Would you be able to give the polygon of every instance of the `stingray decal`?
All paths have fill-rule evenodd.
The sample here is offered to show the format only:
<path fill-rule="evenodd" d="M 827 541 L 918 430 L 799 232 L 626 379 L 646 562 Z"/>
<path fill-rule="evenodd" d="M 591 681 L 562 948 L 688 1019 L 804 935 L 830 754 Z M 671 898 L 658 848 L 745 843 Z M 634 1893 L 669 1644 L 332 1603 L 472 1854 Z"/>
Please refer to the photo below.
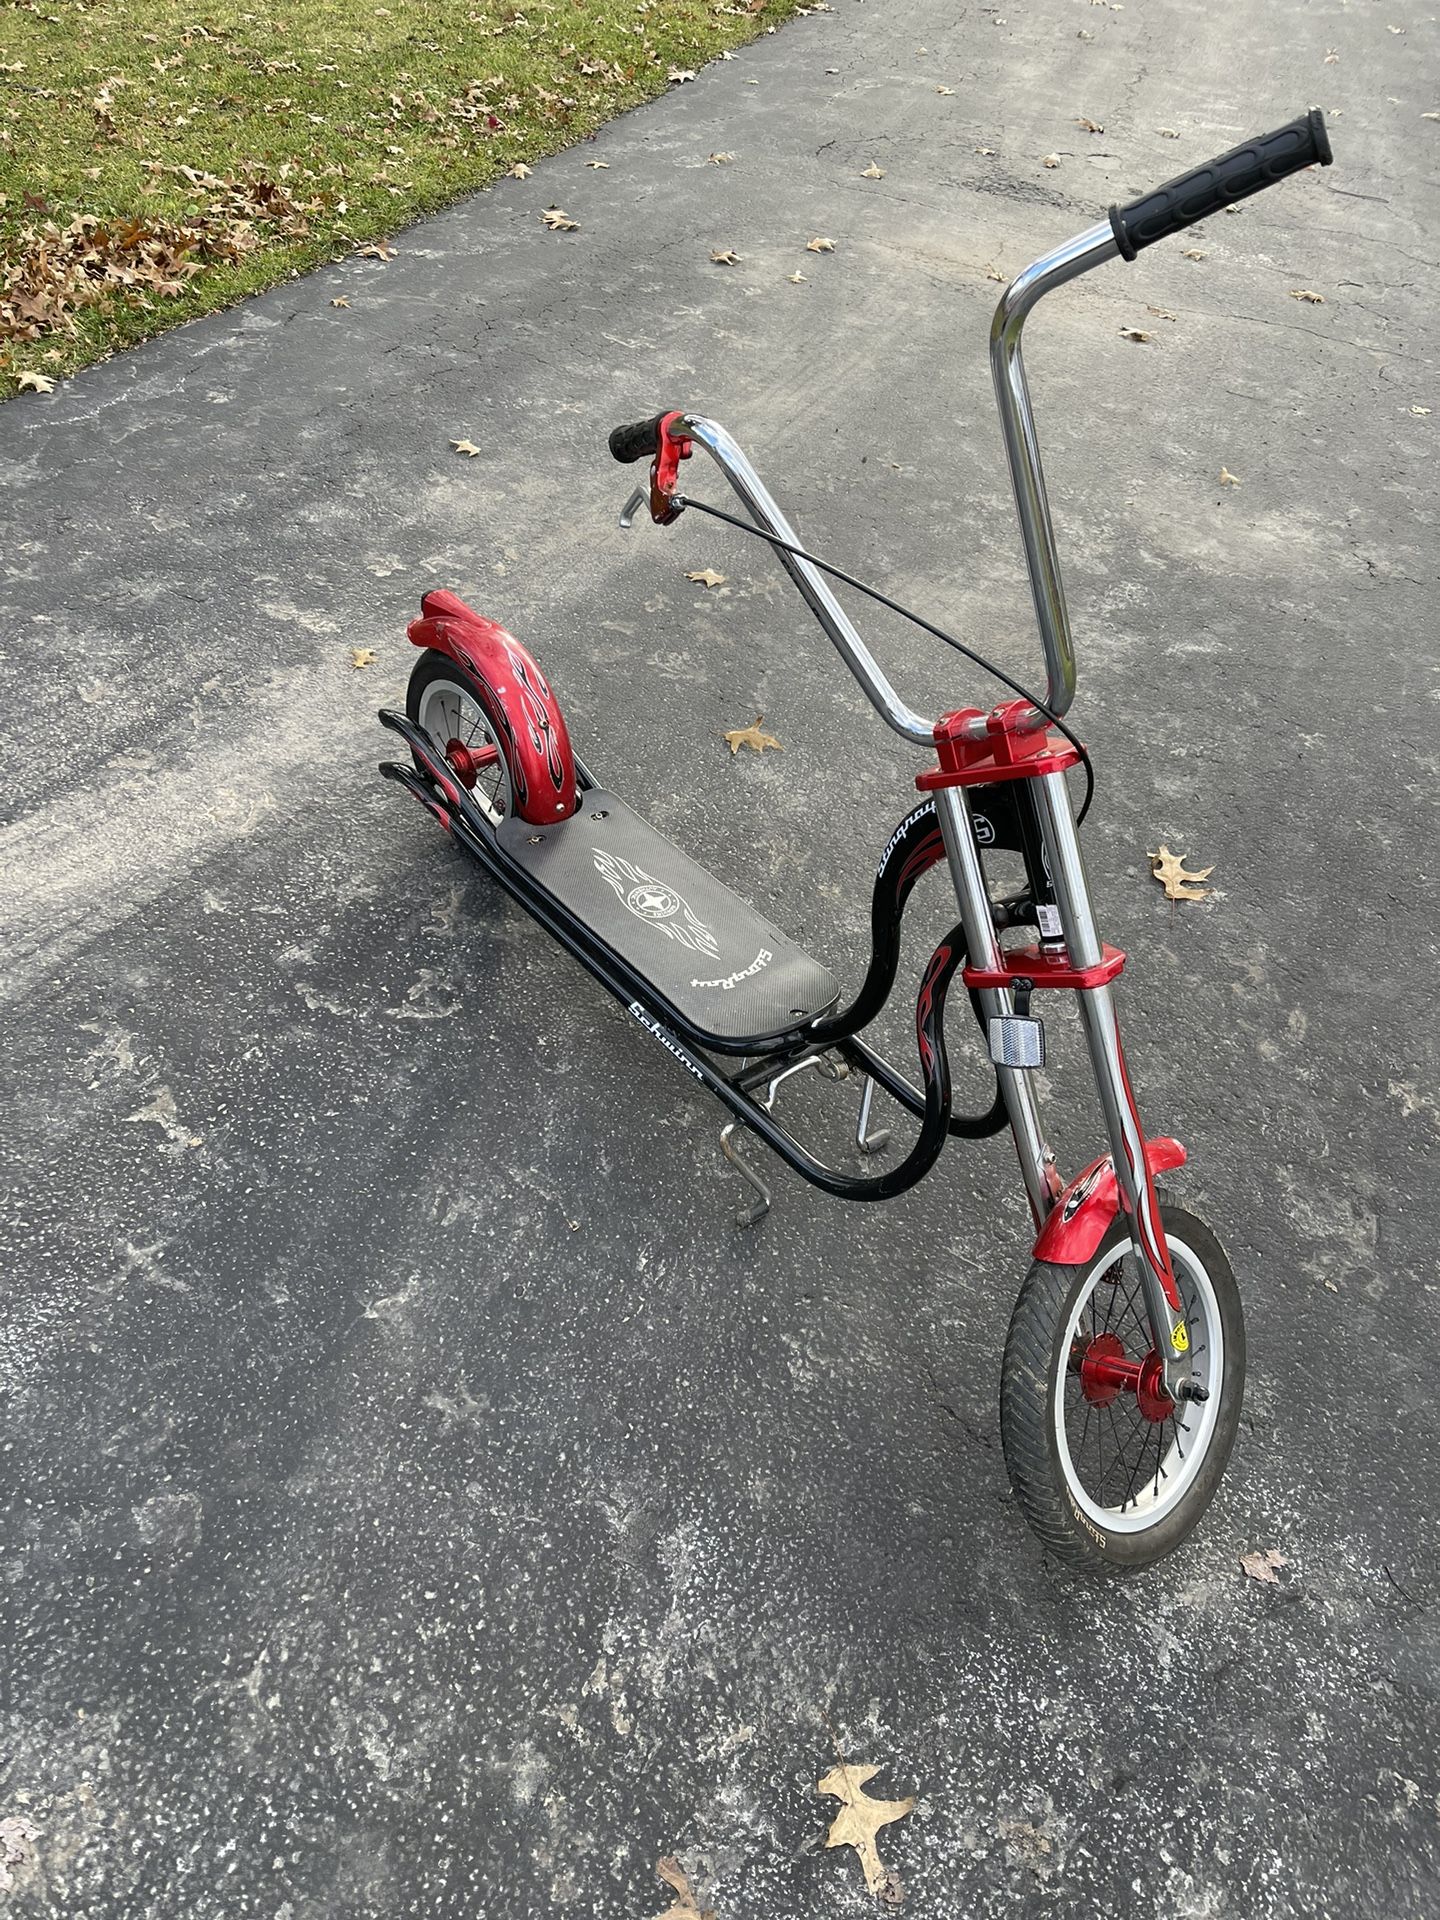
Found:
<path fill-rule="evenodd" d="M 630 913 L 652 925 L 667 938 L 674 939 L 687 949 L 718 959 L 718 944 L 712 931 L 696 917 L 685 900 L 671 888 L 628 861 L 606 851 L 593 848 L 595 869 L 611 887 Z"/>

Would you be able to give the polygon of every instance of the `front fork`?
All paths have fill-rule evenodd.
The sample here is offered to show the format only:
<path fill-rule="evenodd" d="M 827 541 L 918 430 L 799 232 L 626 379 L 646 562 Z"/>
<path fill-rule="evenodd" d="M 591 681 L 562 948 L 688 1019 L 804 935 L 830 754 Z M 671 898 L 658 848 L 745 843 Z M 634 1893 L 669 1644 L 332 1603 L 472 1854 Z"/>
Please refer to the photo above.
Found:
<path fill-rule="evenodd" d="M 1178 1400 L 1191 1380 L 1185 1313 L 1172 1268 L 1140 1122 L 1123 1055 L 1109 983 L 1077 988 L 1076 994 L 1110 1146 L 1120 1204 L 1128 1219 L 1155 1348 L 1163 1359 L 1167 1390 Z M 1070 965 L 1077 970 L 1101 967 L 1104 952 L 1096 928 L 1069 794 L 1063 771 L 1033 775 L 1027 782 L 1034 797 L 1042 850 Z M 1001 970 L 1003 961 L 978 848 L 962 786 L 947 786 L 936 792 L 936 807 L 967 940 L 969 965 L 976 969 Z M 1046 1142 L 1033 1085 L 1027 1069 L 996 1067 L 1036 1227 L 1042 1226 L 1062 1192 L 1054 1156 Z M 1013 1012 L 1009 988 L 981 987 L 980 1000 L 987 1019 Z"/>

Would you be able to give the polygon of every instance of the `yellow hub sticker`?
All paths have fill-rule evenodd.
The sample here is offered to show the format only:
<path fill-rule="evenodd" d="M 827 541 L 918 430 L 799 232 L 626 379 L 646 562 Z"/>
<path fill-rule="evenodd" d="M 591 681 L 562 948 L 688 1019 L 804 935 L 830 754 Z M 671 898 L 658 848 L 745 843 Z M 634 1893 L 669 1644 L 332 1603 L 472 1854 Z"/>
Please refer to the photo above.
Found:
<path fill-rule="evenodd" d="M 1183 1321 L 1173 1329 L 1171 1334 L 1172 1346 L 1177 1353 L 1186 1353 L 1189 1349 L 1189 1342 L 1187 1329 Z"/>

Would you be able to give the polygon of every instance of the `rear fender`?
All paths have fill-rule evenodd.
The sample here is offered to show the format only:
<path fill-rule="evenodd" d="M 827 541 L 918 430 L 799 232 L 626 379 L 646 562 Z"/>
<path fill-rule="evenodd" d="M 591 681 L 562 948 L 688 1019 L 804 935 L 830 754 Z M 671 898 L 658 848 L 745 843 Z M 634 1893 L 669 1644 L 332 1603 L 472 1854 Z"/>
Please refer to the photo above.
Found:
<path fill-rule="evenodd" d="M 1092 1257 L 1109 1230 L 1119 1208 L 1119 1191 L 1111 1157 L 1108 1153 L 1091 1163 L 1062 1193 L 1043 1225 L 1033 1248 L 1034 1259 L 1062 1265 L 1082 1264 Z M 1146 1160 L 1151 1175 L 1183 1165 L 1187 1157 L 1185 1148 L 1174 1138 L 1161 1136 L 1145 1143 Z"/>
<path fill-rule="evenodd" d="M 577 801 L 575 763 L 565 722 L 553 690 L 528 650 L 502 626 L 471 609 L 453 593 L 437 589 L 422 596 L 422 616 L 407 627 L 412 644 L 444 654 L 465 670 L 476 686 L 482 707 L 505 757 L 512 785 L 516 816 L 533 824 L 549 824 L 574 813 Z"/>

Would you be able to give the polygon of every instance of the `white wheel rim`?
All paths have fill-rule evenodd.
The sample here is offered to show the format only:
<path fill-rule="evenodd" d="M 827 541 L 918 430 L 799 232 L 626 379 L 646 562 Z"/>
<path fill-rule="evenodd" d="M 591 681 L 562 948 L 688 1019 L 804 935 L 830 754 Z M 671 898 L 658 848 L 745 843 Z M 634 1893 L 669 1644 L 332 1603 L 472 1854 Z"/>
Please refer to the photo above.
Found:
<path fill-rule="evenodd" d="M 477 808 L 496 826 L 512 812 L 513 800 L 507 762 L 490 725 L 470 692 L 456 681 L 438 677 L 428 683 L 419 699 L 418 722 L 446 752 L 454 739 L 473 751 L 491 745 L 498 750 L 493 775 L 486 769 L 468 791 Z"/>
<path fill-rule="evenodd" d="M 1082 1514 L 1109 1533 L 1136 1534 L 1153 1527 L 1171 1513 L 1192 1488 L 1207 1455 L 1218 1421 L 1225 1360 L 1223 1330 L 1213 1283 L 1199 1255 L 1180 1238 L 1166 1236 L 1189 1327 L 1191 1371 L 1210 1396 L 1205 1402 L 1185 1401 L 1164 1422 L 1150 1422 L 1140 1412 L 1134 1395 L 1122 1392 L 1107 1406 L 1087 1401 L 1071 1365 L 1072 1352 L 1095 1332 L 1101 1315 L 1092 1303 L 1123 1254 L 1115 1251 L 1096 1260 L 1075 1300 L 1059 1350 L 1051 1400 L 1058 1452 L 1069 1495 Z M 1129 1259 L 1114 1292 L 1133 1301 L 1138 1278 Z M 1141 1359 L 1151 1349 L 1147 1330 L 1143 1352 L 1136 1354 L 1137 1339 L 1127 1340 L 1127 1354 Z M 1116 1331 L 1138 1324 L 1122 1312 Z M 1143 1325 L 1143 1303 L 1138 1304 L 1139 1325 Z"/>

